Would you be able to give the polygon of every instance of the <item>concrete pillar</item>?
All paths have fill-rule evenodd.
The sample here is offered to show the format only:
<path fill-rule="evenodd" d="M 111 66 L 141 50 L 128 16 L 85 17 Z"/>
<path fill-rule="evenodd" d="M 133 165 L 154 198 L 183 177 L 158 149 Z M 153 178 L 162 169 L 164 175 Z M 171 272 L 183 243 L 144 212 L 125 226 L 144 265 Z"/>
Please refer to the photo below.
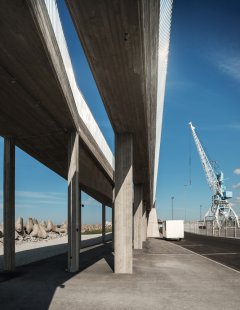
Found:
<path fill-rule="evenodd" d="M 114 205 L 112 205 L 112 250 L 114 250 L 114 226 L 115 228 L 114 223 Z"/>
<path fill-rule="evenodd" d="M 157 214 L 155 206 L 153 206 L 149 214 L 147 230 L 147 237 L 150 238 L 159 238 L 160 236 L 158 225 L 158 221 Z"/>
<path fill-rule="evenodd" d="M 132 166 L 133 158 L 133 141 L 132 134 L 117 134 L 115 138 L 115 181 L 114 224 L 114 247 L 115 251 L 114 255 L 115 269 L 115 273 L 132 273 L 132 229 L 133 207 L 133 170 Z"/>
<path fill-rule="evenodd" d="M 15 146 L 13 138 L 4 138 L 4 173 L 3 188 L 4 186 L 3 195 L 3 202 L 4 224 L 4 270 L 9 271 L 14 270 L 15 266 Z"/>
<path fill-rule="evenodd" d="M 82 198 L 81 193 L 81 189 L 79 186 L 79 246 L 81 250 L 82 235 L 81 232 L 82 222 L 82 218 L 81 214 L 82 210 Z"/>
<path fill-rule="evenodd" d="M 102 242 L 105 243 L 105 234 L 106 218 L 106 207 L 103 203 L 102 206 Z"/>
<path fill-rule="evenodd" d="M 146 208 L 146 204 L 144 201 L 142 211 L 142 241 L 144 242 L 146 241 L 147 231 L 147 221 Z"/>
<path fill-rule="evenodd" d="M 80 200 L 79 185 L 79 137 L 78 133 L 74 132 L 74 133 L 69 134 L 68 149 L 68 270 L 71 272 L 75 272 L 79 270 L 79 262 L 80 240 L 80 211 L 81 209 L 79 201 Z"/>
<path fill-rule="evenodd" d="M 142 249 L 142 227 L 143 223 L 142 222 L 143 202 L 143 188 L 142 184 L 135 184 L 134 187 L 134 208 L 133 212 L 134 224 L 133 222 L 134 228 L 134 240 L 133 245 L 134 243 L 134 249 Z"/>

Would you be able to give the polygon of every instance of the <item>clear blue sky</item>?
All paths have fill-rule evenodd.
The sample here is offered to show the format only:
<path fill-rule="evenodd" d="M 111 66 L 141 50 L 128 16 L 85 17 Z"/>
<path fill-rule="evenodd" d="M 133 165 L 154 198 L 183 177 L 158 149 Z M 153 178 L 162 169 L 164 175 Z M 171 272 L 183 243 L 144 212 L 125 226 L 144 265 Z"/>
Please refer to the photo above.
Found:
<path fill-rule="evenodd" d="M 234 170 L 240 167 L 240 147 L 238 143 L 240 132 L 240 123 L 238 110 L 240 91 L 240 2 L 236 0 L 223 1 L 191 0 L 174 1 L 170 49 L 160 158 L 158 183 L 157 188 L 157 206 L 158 216 L 166 219 L 171 217 L 171 196 L 174 196 L 174 218 L 185 218 L 185 212 L 187 219 L 199 219 L 199 205 L 203 204 L 203 212 L 209 208 L 211 201 L 211 193 L 206 181 L 188 126 L 188 122 L 192 121 L 207 152 L 213 160 L 217 160 L 225 174 L 227 187 L 235 192 L 233 201 L 235 210 L 240 214 L 240 186 L 236 187 L 240 181 L 240 175 L 235 174 Z M 40 219 L 50 218 L 59 223 L 67 218 L 67 182 L 18 149 L 16 155 L 16 216 L 22 216 L 26 218 L 30 216 Z M 103 105 L 90 71 L 80 44 L 63 0 L 59 0 L 58 4 L 63 25 L 78 84 L 91 110 L 112 150 L 114 145 L 114 135 Z M 82 210 L 83 216 L 83 223 L 101 223 L 101 211 L 100 204 L 84 194 L 82 199 L 85 206 Z M 0 138 L 0 189 L 2 188 L 2 180 L 3 144 Z M 189 149 L 191 149 L 192 164 L 191 169 L 191 186 L 189 186 Z M 0 208 L 2 205 L 2 191 L 0 190 Z M 110 211 L 108 210 L 106 219 L 111 220 Z M 0 217 L 2 222 L 2 211 Z"/>
<path fill-rule="evenodd" d="M 240 1 L 212 1 L 182 0 L 174 2 L 170 50 L 162 136 L 157 197 L 158 214 L 163 218 L 171 218 L 171 196 L 175 196 L 174 205 L 174 212 L 177 218 L 183 218 L 186 206 L 187 219 L 199 218 L 200 203 L 203 205 L 203 211 L 207 211 L 210 205 L 210 197 L 211 193 L 206 182 L 205 177 L 191 136 L 192 170 L 192 186 L 183 186 L 189 184 L 189 129 L 187 125 L 190 120 L 196 126 L 199 136 L 212 160 L 217 160 L 225 174 L 227 186 L 230 188 L 240 182 L 240 176 L 233 173 L 236 168 L 240 167 L 240 147 L 238 142 L 240 133 L 239 105 L 240 89 Z M 240 196 L 240 189 L 234 189 L 234 197 L 233 202 L 238 213 L 240 212 L 238 197 Z"/>

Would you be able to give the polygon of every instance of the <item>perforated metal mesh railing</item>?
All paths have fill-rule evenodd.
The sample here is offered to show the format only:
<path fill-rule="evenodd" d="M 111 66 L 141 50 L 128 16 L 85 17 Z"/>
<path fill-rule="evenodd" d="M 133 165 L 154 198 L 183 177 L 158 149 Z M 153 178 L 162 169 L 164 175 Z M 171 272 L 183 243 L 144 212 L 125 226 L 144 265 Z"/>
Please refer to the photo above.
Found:
<path fill-rule="evenodd" d="M 156 125 L 156 136 L 155 155 L 154 178 L 154 194 L 153 201 L 155 201 L 158 169 L 158 165 L 160 148 L 160 144 L 162 124 L 162 118 L 164 102 L 167 71 L 170 36 L 171 26 L 172 12 L 173 0 L 160 0 L 160 10 L 159 33 L 158 61 L 158 74 L 157 97 L 157 102 Z"/>
<path fill-rule="evenodd" d="M 240 238 L 240 226 L 239 228 L 236 222 L 231 223 L 225 223 L 220 229 L 216 227 L 214 227 L 211 221 L 206 221 L 205 223 L 202 221 L 185 221 L 184 226 L 185 233 L 186 232 L 188 232 L 201 235 L 212 236 L 220 237 L 233 238 Z"/>
<path fill-rule="evenodd" d="M 46 7 L 49 15 L 50 19 L 55 35 L 59 48 L 69 81 L 70 86 L 72 91 L 75 102 L 79 115 L 85 124 L 98 145 L 105 156 L 110 165 L 114 168 L 114 157 L 101 131 L 90 110 L 77 84 L 75 77 L 73 68 L 63 30 L 57 6 L 56 0 L 45 0 Z"/>

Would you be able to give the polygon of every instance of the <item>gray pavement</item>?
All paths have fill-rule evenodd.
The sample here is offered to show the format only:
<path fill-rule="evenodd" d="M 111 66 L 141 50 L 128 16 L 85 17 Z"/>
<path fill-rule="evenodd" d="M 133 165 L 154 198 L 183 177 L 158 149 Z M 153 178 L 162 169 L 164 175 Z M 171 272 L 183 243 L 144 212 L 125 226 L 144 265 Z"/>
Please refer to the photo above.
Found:
<path fill-rule="evenodd" d="M 240 271 L 240 239 L 217 237 L 207 236 L 190 233 L 185 233 L 185 238 L 179 243 L 175 243 L 181 245 L 181 246 L 194 252 L 202 255 L 208 258 Z"/>
<path fill-rule="evenodd" d="M 105 309 L 165 309 L 170 310 L 181 309 L 226 309 L 240 310 L 240 304 L 239 288 L 240 284 L 240 273 L 187 250 L 176 244 L 159 239 L 148 239 L 143 250 L 134 251 L 134 273 L 130 275 L 113 274 L 113 256 L 110 243 L 85 249 L 80 255 L 81 272 L 74 274 L 65 272 L 63 266 L 67 264 L 67 255 L 63 254 L 21 267 L 12 275 L 0 274 L 0 309 L 7 309 Z"/>
<path fill-rule="evenodd" d="M 68 248 L 67 242 L 69 237 L 65 236 L 64 237 L 52 239 L 47 241 L 44 240 L 36 242 L 27 242 L 20 244 L 16 244 L 15 249 L 16 252 L 15 257 L 15 266 L 21 266 L 45 259 L 62 254 L 67 252 Z M 81 248 L 84 248 L 99 244 L 102 242 L 102 235 L 98 234 L 92 235 L 82 235 Z M 3 246 L 0 250 L 0 273 L 3 268 Z M 112 234 L 108 232 L 105 236 L 105 240 L 108 241 L 112 239 Z"/>

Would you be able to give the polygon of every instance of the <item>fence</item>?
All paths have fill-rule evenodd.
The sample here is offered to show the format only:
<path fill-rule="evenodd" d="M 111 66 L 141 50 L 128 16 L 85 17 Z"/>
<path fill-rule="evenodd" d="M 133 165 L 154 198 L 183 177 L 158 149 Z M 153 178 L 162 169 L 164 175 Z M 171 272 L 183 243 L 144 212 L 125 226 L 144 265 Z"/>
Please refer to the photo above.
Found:
<path fill-rule="evenodd" d="M 205 223 L 202 221 L 185 221 L 184 226 L 185 233 L 186 232 L 188 232 L 202 235 L 211 236 L 221 237 L 232 238 L 240 238 L 240 227 L 238 227 L 236 222 L 230 223 L 225 223 L 220 229 L 214 226 L 212 222 L 213 221 L 206 221 Z"/>

